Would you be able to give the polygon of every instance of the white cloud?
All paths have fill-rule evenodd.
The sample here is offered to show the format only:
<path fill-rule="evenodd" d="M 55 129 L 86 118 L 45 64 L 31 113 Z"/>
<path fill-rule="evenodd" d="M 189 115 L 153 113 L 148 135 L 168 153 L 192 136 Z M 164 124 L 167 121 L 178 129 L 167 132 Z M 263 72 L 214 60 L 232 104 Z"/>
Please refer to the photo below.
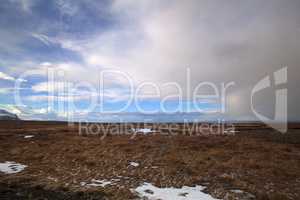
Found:
<path fill-rule="evenodd" d="M 46 67 L 51 67 L 53 64 L 49 62 L 44 62 L 39 65 Z"/>
<path fill-rule="evenodd" d="M 43 34 L 33 33 L 32 32 L 31 36 L 37 39 L 46 45 L 49 46 L 54 43 L 55 43 L 54 41 L 47 36 Z"/>
<path fill-rule="evenodd" d="M 103 31 L 82 39 L 61 37 L 56 39 L 63 47 L 80 53 L 85 61 L 86 69 L 91 74 L 96 73 L 98 69 L 112 68 L 127 72 L 138 82 L 151 81 L 158 84 L 175 80 L 183 88 L 194 88 L 199 82 L 208 81 L 218 84 L 234 81 L 236 85 L 233 89 L 240 95 L 239 99 L 249 105 L 248 95 L 252 86 L 265 74 L 270 74 L 286 65 L 296 74 L 299 58 L 295 53 L 300 51 L 299 28 L 297 20 L 297 5 L 290 4 L 283 6 L 281 1 L 275 0 L 272 7 L 262 6 L 260 1 L 250 1 L 246 3 L 235 3 L 231 1 L 221 8 L 219 3 L 212 1 L 203 1 L 193 0 L 187 1 L 175 0 L 168 4 L 160 1 L 147 1 L 115 0 L 112 5 L 110 12 L 119 19 L 120 25 L 110 30 Z M 189 67 L 191 72 L 191 82 L 189 87 L 185 70 Z M 245 110 L 245 108 L 237 108 L 243 104 L 235 104 L 234 110 Z M 295 78 L 288 85 L 296 85 L 297 78 Z M 246 95 L 237 92 L 244 89 Z M 293 99 L 297 98 L 295 94 L 291 94 Z M 280 16 L 276 11 L 277 7 L 280 11 Z M 244 114 L 250 114 L 249 108 Z M 255 17 L 250 13 L 255 13 Z"/>
<path fill-rule="evenodd" d="M 22 78 L 18 78 L 18 79 L 15 80 L 17 81 L 22 82 L 26 82 L 28 81 Z"/>
<path fill-rule="evenodd" d="M 53 38 L 41 32 L 33 33 L 32 36 L 47 45 L 58 44 L 63 48 L 78 52 L 83 59 L 83 63 L 70 62 L 66 63 L 54 63 L 46 62 L 39 65 L 36 69 L 42 71 L 45 76 L 46 69 L 63 70 L 67 73 L 63 81 L 76 82 L 84 81 L 94 85 L 98 85 L 100 70 L 111 68 L 126 72 L 134 79 L 135 83 L 146 81 L 152 81 L 158 85 L 170 81 L 176 81 L 184 90 L 184 94 L 201 81 L 211 81 L 217 84 L 224 82 L 235 81 L 237 85 L 232 95 L 239 102 L 230 103 L 234 111 L 243 112 L 249 103 L 248 95 L 253 85 L 263 76 L 272 73 L 283 66 L 288 65 L 290 73 L 289 86 L 296 90 L 298 86 L 299 56 L 300 48 L 298 15 L 299 5 L 296 0 L 288 3 L 278 0 L 274 0 L 271 8 L 267 2 L 256 1 L 236 2 L 230 1 L 223 5 L 213 1 L 197 0 L 184 1 L 176 0 L 166 3 L 158 0 L 144 1 L 122 0 L 114 0 L 106 10 L 118 24 L 107 29 L 106 27 L 87 35 L 81 35 L 66 33 L 59 33 Z M 83 9 L 78 9 L 78 3 L 73 3 L 68 0 L 58 0 L 57 4 L 62 14 L 77 17 Z M 289 102 L 293 103 L 291 107 L 293 115 L 297 116 L 299 92 L 289 93 Z M 54 91 L 54 87 L 49 89 L 43 83 L 32 86 L 33 92 Z M 110 81 L 111 85 L 128 86 L 126 82 L 122 81 L 116 76 L 111 76 Z M 116 99 L 119 96 L 125 97 L 127 95 L 113 90 L 106 95 Z M 191 82 L 189 87 L 186 72 L 188 66 L 191 71 Z M 92 6 L 96 7 L 97 3 L 93 2 Z M 15 44 L 15 37 L 11 41 Z M 1 49 L 8 50 L 7 46 Z M 57 83 L 63 80 L 58 78 Z"/>
<path fill-rule="evenodd" d="M 23 113 L 22 110 L 22 109 L 15 105 L 9 104 L 0 104 L 0 109 L 3 109 L 14 114 L 21 115 Z"/>
<path fill-rule="evenodd" d="M 0 72 L 0 79 L 12 81 L 15 81 L 15 78 L 9 75 L 2 72 Z"/>
<path fill-rule="evenodd" d="M 27 80 L 21 78 L 17 78 L 17 79 L 3 72 L 0 72 L 0 79 L 11 81 L 28 82 L 27 81 Z"/>
<path fill-rule="evenodd" d="M 43 101 L 54 102 L 74 102 L 76 101 L 88 99 L 88 97 L 87 96 L 83 96 L 65 95 L 29 95 L 31 96 L 26 96 L 25 99 L 30 101 L 39 102 Z"/>
<path fill-rule="evenodd" d="M 11 88 L 0 88 L 0 94 L 6 94 L 11 92 Z"/>
<path fill-rule="evenodd" d="M 35 4 L 35 0 L 10 0 L 10 2 L 14 3 L 20 7 L 24 12 L 31 12 L 31 9 L 34 4 Z"/>
<path fill-rule="evenodd" d="M 73 84 L 69 82 L 43 82 L 36 84 L 32 86 L 32 90 L 35 92 L 47 92 L 51 93 L 55 92 L 59 92 L 64 93 L 62 92 L 70 91 Z"/>
<path fill-rule="evenodd" d="M 75 15 L 78 11 L 79 10 L 78 3 L 77 5 L 74 1 L 68 0 L 56 0 L 57 7 L 58 7 L 62 15 L 67 15 L 71 16 Z"/>

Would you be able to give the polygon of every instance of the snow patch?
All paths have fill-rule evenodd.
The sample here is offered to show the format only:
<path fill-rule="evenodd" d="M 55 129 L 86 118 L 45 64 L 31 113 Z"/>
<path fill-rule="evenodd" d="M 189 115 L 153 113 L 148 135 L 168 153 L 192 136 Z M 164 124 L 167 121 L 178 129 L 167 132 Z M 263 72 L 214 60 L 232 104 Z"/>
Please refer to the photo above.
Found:
<path fill-rule="evenodd" d="M 145 134 L 154 132 L 151 130 L 153 129 L 148 128 L 144 128 L 134 129 L 135 128 L 131 129 L 136 133 L 144 133 Z"/>
<path fill-rule="evenodd" d="M 84 186 L 88 183 L 85 182 L 80 182 L 80 186 Z"/>
<path fill-rule="evenodd" d="M 90 182 L 93 182 L 85 185 L 89 186 L 100 187 L 104 187 L 108 185 L 110 185 L 113 183 L 111 181 L 103 180 L 98 180 L 94 179 Z"/>
<path fill-rule="evenodd" d="M 35 136 L 33 135 L 27 135 L 23 137 L 26 139 L 33 138 Z"/>
<path fill-rule="evenodd" d="M 90 183 L 82 182 L 80 184 L 81 186 L 94 187 L 105 187 L 109 185 L 116 185 L 116 182 L 120 181 L 120 179 L 114 179 L 108 180 L 106 179 L 102 180 L 92 179 Z"/>
<path fill-rule="evenodd" d="M 150 183 L 145 183 L 141 186 L 140 186 L 133 190 L 135 192 L 138 194 L 141 199 L 146 198 L 150 200 L 159 200 L 157 199 L 166 200 L 218 200 L 207 194 L 203 192 L 202 191 L 206 188 L 202 186 L 198 186 L 192 187 L 184 186 L 181 188 L 172 188 L 174 187 L 168 188 L 159 188 L 155 186 L 154 186 Z"/>
<path fill-rule="evenodd" d="M 50 179 L 49 180 L 56 182 L 58 182 L 58 179 L 56 178 L 54 178 L 50 176 L 46 178 Z"/>
<path fill-rule="evenodd" d="M 224 130 L 224 133 L 239 133 L 241 131 L 233 130 Z"/>
<path fill-rule="evenodd" d="M 6 174 L 12 174 L 20 172 L 24 170 L 24 169 L 28 166 L 24 165 L 18 163 L 6 161 L 5 163 L 0 163 L 0 171 Z"/>
<path fill-rule="evenodd" d="M 139 163 L 134 162 L 130 162 L 129 164 L 134 167 L 138 167 L 139 165 Z"/>
<path fill-rule="evenodd" d="M 244 191 L 236 189 L 235 190 L 231 190 L 231 192 L 235 193 L 240 194 L 244 193 Z"/>

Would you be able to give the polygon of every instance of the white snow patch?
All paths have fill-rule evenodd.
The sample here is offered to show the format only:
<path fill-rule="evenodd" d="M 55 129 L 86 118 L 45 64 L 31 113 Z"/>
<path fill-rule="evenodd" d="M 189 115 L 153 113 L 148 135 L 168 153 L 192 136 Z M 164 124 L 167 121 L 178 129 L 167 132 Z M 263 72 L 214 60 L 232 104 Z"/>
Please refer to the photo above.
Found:
<path fill-rule="evenodd" d="M 139 163 L 134 162 L 130 162 L 129 164 L 134 167 L 138 167 L 139 165 Z"/>
<path fill-rule="evenodd" d="M 140 198 L 146 198 L 150 200 L 159 200 L 157 199 L 166 200 L 218 200 L 207 194 L 203 192 L 202 191 L 206 188 L 202 186 L 189 187 L 185 186 L 181 188 L 172 188 L 174 187 L 168 188 L 159 188 L 154 186 L 150 183 L 145 183 L 141 186 L 140 186 L 133 190 L 135 192 L 139 195 Z"/>
<path fill-rule="evenodd" d="M 134 129 L 135 128 L 131 129 L 136 133 L 143 133 L 147 134 L 148 133 L 152 133 L 153 132 L 152 129 L 148 128 L 144 128 Z"/>
<path fill-rule="evenodd" d="M 23 137 L 26 139 L 33 138 L 35 136 L 33 135 L 27 135 Z"/>
<path fill-rule="evenodd" d="M 50 176 L 46 178 L 49 178 L 47 179 L 54 181 L 54 182 L 58 182 L 58 179 L 56 178 L 54 178 Z"/>
<path fill-rule="evenodd" d="M 82 186 L 84 186 L 88 183 L 84 182 L 80 182 L 81 187 Z"/>
<path fill-rule="evenodd" d="M 120 179 L 116 179 L 106 180 L 107 179 L 101 180 L 93 179 L 92 178 L 91 183 L 81 182 L 80 185 L 82 186 L 101 187 L 105 187 L 109 185 L 114 185 L 117 183 L 114 183 L 120 181 Z"/>
<path fill-rule="evenodd" d="M 242 195 L 242 196 L 246 198 L 244 199 L 255 199 L 255 195 L 252 194 L 244 191 L 243 190 L 235 189 L 233 190 L 229 190 L 232 192 L 238 195 Z"/>
<path fill-rule="evenodd" d="M 236 189 L 235 190 L 231 190 L 231 192 L 239 194 L 243 194 L 244 192 L 244 191 Z"/>
<path fill-rule="evenodd" d="M 108 185 L 110 185 L 113 183 L 111 181 L 99 180 L 92 180 L 92 183 L 86 184 L 86 186 L 100 187 L 104 187 Z"/>
<path fill-rule="evenodd" d="M 233 130 L 224 130 L 224 133 L 239 133 L 241 131 Z"/>
<path fill-rule="evenodd" d="M 6 174 L 12 174 L 20 172 L 24 170 L 24 169 L 28 166 L 24 165 L 18 163 L 6 161 L 5 163 L 0 163 L 0 171 Z"/>

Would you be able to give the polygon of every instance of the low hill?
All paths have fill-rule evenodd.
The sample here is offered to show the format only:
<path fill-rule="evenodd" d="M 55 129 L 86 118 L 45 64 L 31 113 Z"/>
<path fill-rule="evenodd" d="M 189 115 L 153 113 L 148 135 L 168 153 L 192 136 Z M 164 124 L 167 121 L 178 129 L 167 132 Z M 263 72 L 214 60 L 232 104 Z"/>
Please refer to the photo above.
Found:
<path fill-rule="evenodd" d="M 0 120 L 20 120 L 18 116 L 15 114 L 14 114 L 2 109 L 0 109 Z"/>

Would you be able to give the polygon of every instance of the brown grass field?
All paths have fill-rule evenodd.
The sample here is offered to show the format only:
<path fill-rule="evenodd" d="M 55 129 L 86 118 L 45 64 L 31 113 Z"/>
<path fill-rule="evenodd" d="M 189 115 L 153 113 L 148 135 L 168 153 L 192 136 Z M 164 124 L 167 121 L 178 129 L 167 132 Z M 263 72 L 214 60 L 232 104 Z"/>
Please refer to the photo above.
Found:
<path fill-rule="evenodd" d="M 284 134 L 279 133 L 261 124 L 236 124 L 238 132 L 234 135 L 210 135 L 194 133 L 190 135 L 175 134 L 177 135 L 160 134 L 138 135 L 134 137 L 127 135 L 113 135 L 109 134 L 104 138 L 94 135 L 78 135 L 78 124 L 71 127 L 64 123 L 52 122 L 31 122 L 19 121 L 15 122 L 4 121 L 0 123 L 0 162 L 14 161 L 28 166 L 22 172 L 13 174 L 4 174 L 0 172 L 0 199 L 109 199 L 116 200 L 137 199 L 137 195 L 129 190 L 135 188 L 144 182 L 149 182 L 159 187 L 175 186 L 174 187 L 201 185 L 207 186 L 206 192 L 216 198 L 225 199 L 272 199 L 276 200 L 293 199 L 300 199 L 300 124 L 290 124 L 288 133 Z M 94 179 L 115 179 L 119 179 L 117 184 L 104 187 L 86 187 L 81 185 L 82 182 L 88 182 Z M 130 161 L 139 163 L 138 167 L 130 166 Z M 245 193 L 235 193 L 234 190 L 241 190 Z M 23 137 L 27 135 L 33 135 L 32 139 Z M 183 132 L 180 124 L 178 131 Z"/>

